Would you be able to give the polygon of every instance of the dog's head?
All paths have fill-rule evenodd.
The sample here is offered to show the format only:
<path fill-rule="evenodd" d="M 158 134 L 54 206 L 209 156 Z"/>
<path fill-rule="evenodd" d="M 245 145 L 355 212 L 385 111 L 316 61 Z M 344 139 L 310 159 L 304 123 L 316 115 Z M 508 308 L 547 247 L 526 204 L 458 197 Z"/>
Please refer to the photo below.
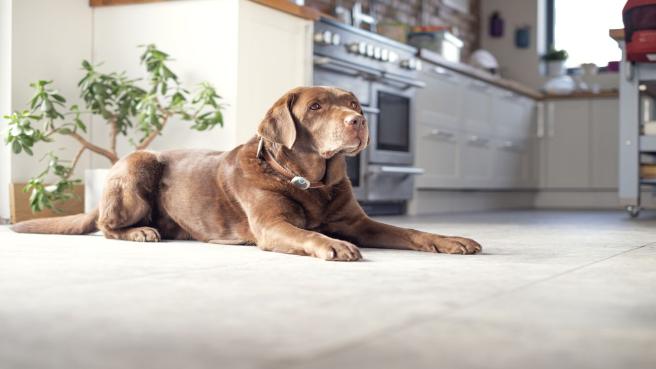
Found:
<path fill-rule="evenodd" d="M 351 92 L 332 87 L 299 87 L 288 92 L 277 101 L 269 110 L 258 128 L 258 134 L 267 140 L 283 145 L 289 149 L 293 148 L 299 150 L 316 152 L 326 159 L 340 153 L 351 156 L 355 155 L 365 148 L 369 140 L 368 126 L 358 99 Z"/>

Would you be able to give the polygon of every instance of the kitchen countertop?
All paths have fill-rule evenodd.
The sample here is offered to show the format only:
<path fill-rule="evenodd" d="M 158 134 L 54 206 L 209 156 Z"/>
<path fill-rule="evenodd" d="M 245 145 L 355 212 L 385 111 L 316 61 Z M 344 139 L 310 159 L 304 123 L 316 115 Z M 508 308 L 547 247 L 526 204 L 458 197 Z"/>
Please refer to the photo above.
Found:
<path fill-rule="evenodd" d="M 300 6 L 295 4 L 288 0 L 249 0 L 254 2 L 280 11 L 299 17 L 314 21 L 319 19 L 321 13 L 315 9 L 305 6 Z M 167 1 L 171 0 L 89 0 L 90 6 L 94 7 L 99 6 L 120 5 L 133 4 L 150 3 Z"/>
<path fill-rule="evenodd" d="M 516 81 L 502 78 L 503 77 L 496 76 L 474 67 L 463 63 L 448 61 L 440 55 L 430 50 L 424 49 L 419 49 L 418 56 L 420 58 L 471 77 L 484 81 L 498 87 L 503 88 L 539 101 L 557 99 L 573 99 L 596 98 L 611 98 L 619 96 L 617 90 L 602 91 L 598 93 L 586 92 L 577 92 L 566 95 L 561 95 L 547 94 L 540 91 L 524 85 Z"/>
<path fill-rule="evenodd" d="M 420 49 L 418 53 L 418 57 L 441 66 L 483 81 L 502 88 L 507 89 L 522 95 L 535 99 L 541 99 L 545 96 L 539 91 L 523 85 L 517 82 L 493 75 L 477 68 L 463 63 L 454 62 L 447 60 L 437 53 L 426 49 Z"/>
<path fill-rule="evenodd" d="M 609 36 L 615 40 L 619 42 L 619 41 L 623 41 L 625 37 L 625 30 L 623 29 L 610 29 L 609 32 Z"/>

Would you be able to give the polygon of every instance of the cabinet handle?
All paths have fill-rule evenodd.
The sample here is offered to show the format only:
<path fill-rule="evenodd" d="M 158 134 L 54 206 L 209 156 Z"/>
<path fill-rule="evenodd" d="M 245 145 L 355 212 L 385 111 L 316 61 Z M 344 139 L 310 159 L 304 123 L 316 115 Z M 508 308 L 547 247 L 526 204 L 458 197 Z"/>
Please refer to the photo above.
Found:
<path fill-rule="evenodd" d="M 432 136 L 440 137 L 444 138 L 449 139 L 453 138 L 455 134 L 451 132 L 441 131 L 443 130 L 437 129 L 432 129 L 429 135 Z"/>
<path fill-rule="evenodd" d="M 489 85 L 486 83 L 478 81 L 472 81 L 470 85 L 474 87 L 483 91 L 487 91 L 489 89 Z"/>
<path fill-rule="evenodd" d="M 470 143 L 482 145 L 487 145 L 489 141 L 488 139 L 482 138 L 476 135 L 471 135 L 468 140 Z"/>
<path fill-rule="evenodd" d="M 548 113 L 547 111 L 548 119 L 548 126 L 549 131 L 548 133 L 549 137 L 554 137 L 555 133 L 555 105 L 553 102 L 549 102 L 548 105 Z"/>
<path fill-rule="evenodd" d="M 439 76 L 449 79 L 453 79 L 455 76 L 446 69 L 442 67 L 436 67 L 432 69 L 433 72 Z"/>
<path fill-rule="evenodd" d="M 545 134 L 545 118 L 544 114 L 545 114 L 544 104 L 543 102 L 539 102 L 536 107 L 537 121 L 537 138 L 543 138 Z"/>

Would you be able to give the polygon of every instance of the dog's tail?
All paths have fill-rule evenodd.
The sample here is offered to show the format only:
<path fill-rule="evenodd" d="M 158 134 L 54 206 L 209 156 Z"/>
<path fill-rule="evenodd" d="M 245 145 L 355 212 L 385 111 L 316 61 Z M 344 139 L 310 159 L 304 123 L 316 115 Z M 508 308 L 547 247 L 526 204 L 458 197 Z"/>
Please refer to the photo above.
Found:
<path fill-rule="evenodd" d="M 12 226 L 12 230 L 19 233 L 57 234 L 72 235 L 81 235 L 91 233 L 98 230 L 96 223 L 99 215 L 97 207 L 91 212 L 67 216 L 36 219 L 20 222 Z"/>

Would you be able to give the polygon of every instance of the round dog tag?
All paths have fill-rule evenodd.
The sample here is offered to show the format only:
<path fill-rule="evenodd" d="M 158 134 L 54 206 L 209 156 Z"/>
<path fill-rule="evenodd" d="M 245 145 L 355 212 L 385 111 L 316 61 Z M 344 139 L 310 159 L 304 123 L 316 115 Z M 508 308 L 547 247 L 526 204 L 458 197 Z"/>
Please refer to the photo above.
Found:
<path fill-rule="evenodd" d="M 295 177 L 291 179 L 290 183 L 294 186 L 300 189 L 305 190 L 309 188 L 310 187 L 310 183 L 306 178 L 299 176 L 295 176 Z"/>

